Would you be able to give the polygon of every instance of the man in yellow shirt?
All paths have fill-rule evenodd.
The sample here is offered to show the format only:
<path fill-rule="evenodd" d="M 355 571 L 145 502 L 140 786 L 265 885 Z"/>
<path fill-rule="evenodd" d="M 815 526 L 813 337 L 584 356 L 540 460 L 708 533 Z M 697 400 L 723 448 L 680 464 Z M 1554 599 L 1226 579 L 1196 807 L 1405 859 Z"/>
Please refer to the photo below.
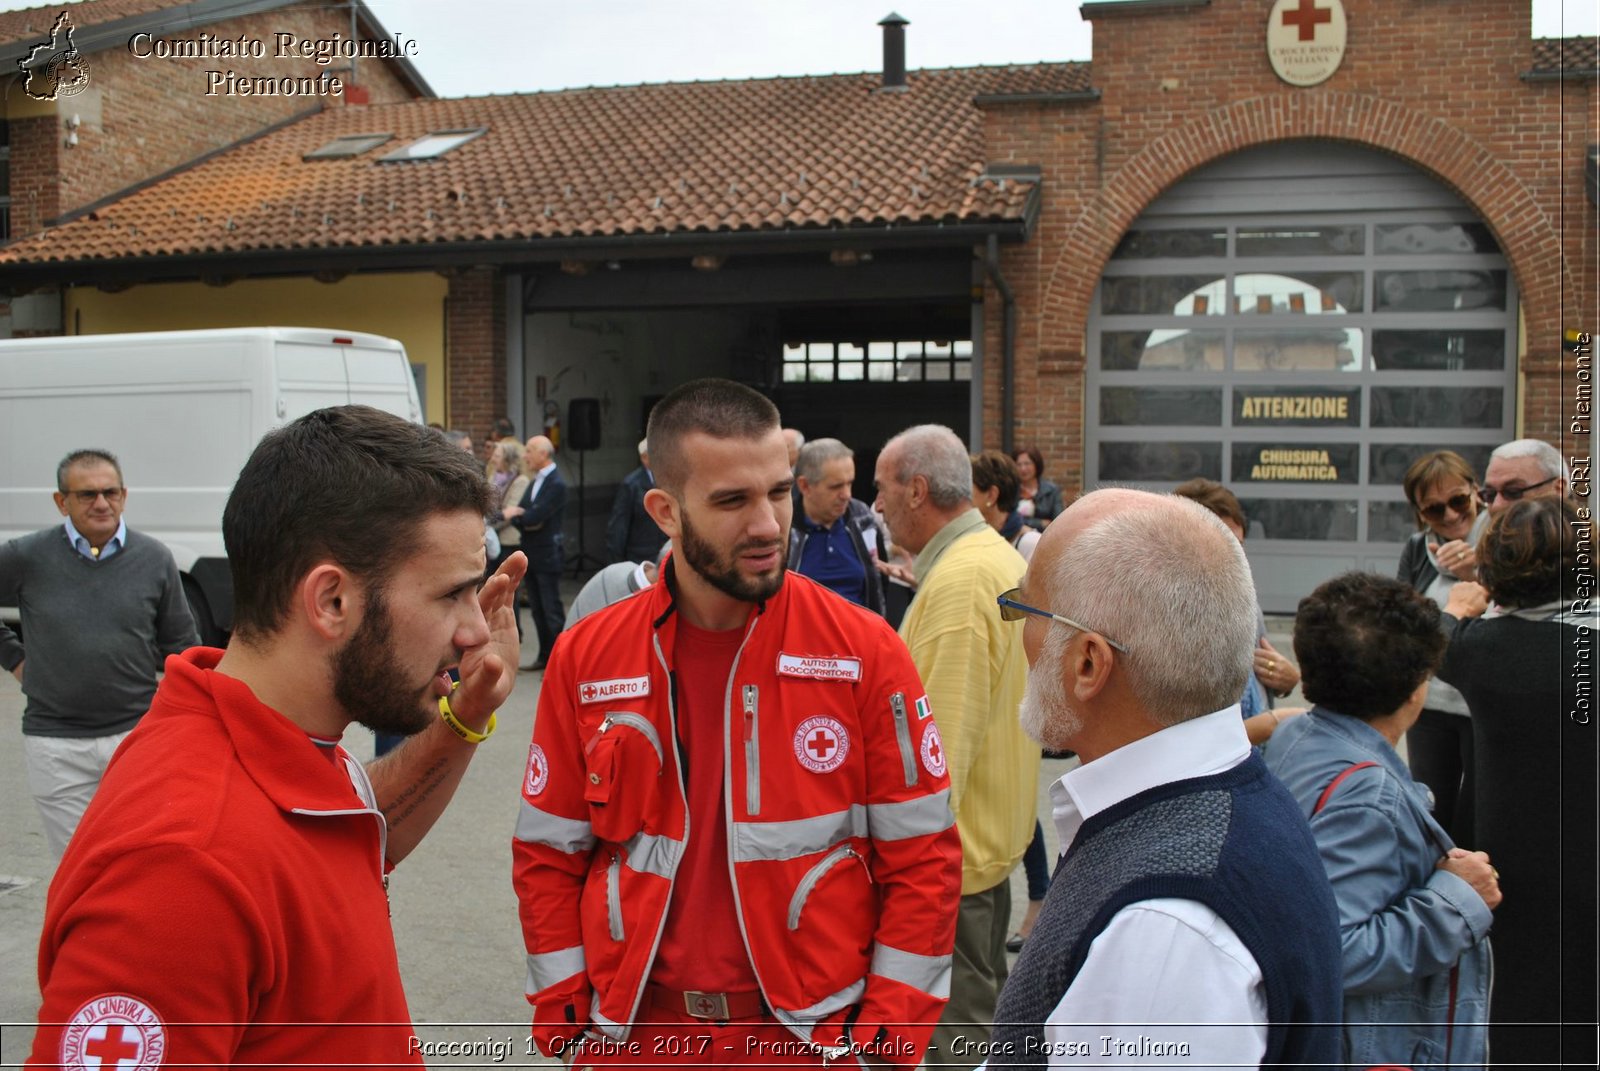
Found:
<path fill-rule="evenodd" d="M 1006 975 L 1005 943 L 1010 915 L 1009 876 L 1022 857 L 1035 827 L 1039 747 L 1022 732 L 1016 715 L 1027 677 L 1020 627 L 1001 618 L 995 595 L 1017 584 L 1026 567 L 1024 560 L 985 520 L 971 502 L 971 466 L 967 448 L 953 430 L 939 425 L 920 425 L 899 434 L 882 449 L 875 469 L 878 503 L 895 542 L 916 555 L 913 569 L 919 589 L 899 629 L 924 683 L 942 738 L 963 854 L 962 885 L 950 999 L 926 1057 L 929 1066 L 972 1067 L 982 1058 L 982 1042 L 990 1032 L 997 996 Z"/>

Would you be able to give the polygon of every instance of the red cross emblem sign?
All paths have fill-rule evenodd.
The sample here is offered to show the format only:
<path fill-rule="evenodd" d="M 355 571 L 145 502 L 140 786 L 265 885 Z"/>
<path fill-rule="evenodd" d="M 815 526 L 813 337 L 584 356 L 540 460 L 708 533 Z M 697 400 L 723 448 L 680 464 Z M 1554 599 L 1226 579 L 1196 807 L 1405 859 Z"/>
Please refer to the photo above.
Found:
<path fill-rule="evenodd" d="M 850 750 L 849 734 L 843 724 L 833 717 L 815 716 L 804 720 L 795 731 L 793 739 L 794 752 L 802 766 L 814 773 L 828 773 L 842 766 Z"/>
<path fill-rule="evenodd" d="M 121 994 L 108 994 L 91 1000 L 78 1009 L 64 1027 L 61 1038 L 60 1059 L 62 1067 L 74 1071 L 152 1071 L 162 1065 L 166 1046 L 165 1027 L 158 1015 L 142 1000 Z"/>
<path fill-rule="evenodd" d="M 942 740 L 934 723 L 930 721 L 926 725 L 921 738 L 920 753 L 924 768 L 935 778 L 942 777 L 947 773 L 947 761 L 942 746 Z"/>
<path fill-rule="evenodd" d="M 1269 12 L 1266 37 L 1269 61 L 1275 73 L 1288 84 L 1300 87 L 1316 85 L 1330 78 L 1339 67 L 1344 54 L 1348 35 L 1343 0 L 1276 0 Z"/>

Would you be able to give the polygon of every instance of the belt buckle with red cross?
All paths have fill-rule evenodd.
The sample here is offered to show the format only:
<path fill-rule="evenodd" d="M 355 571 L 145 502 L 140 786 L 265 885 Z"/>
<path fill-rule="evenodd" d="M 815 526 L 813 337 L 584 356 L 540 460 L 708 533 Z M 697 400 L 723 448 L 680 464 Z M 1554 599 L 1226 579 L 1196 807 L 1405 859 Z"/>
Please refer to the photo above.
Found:
<path fill-rule="evenodd" d="M 719 992 L 685 991 L 683 995 L 687 1014 L 702 1019 L 726 1020 L 730 1018 L 726 993 Z"/>

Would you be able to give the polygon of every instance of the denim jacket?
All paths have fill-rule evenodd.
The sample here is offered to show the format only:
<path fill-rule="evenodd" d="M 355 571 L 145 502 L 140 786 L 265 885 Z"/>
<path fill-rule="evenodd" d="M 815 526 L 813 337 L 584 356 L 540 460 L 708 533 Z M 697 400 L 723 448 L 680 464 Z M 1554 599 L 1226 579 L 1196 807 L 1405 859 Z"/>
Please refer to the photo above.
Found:
<path fill-rule="evenodd" d="M 1428 812 L 1429 796 L 1384 737 L 1364 721 L 1318 707 L 1305 717 L 1291 719 L 1272 735 L 1263 758 L 1304 808 L 1333 888 L 1339 912 L 1343 955 L 1345 1059 L 1353 1066 L 1396 1065 L 1419 1069 L 1445 1066 L 1447 1056 L 1451 1067 L 1475 1067 L 1487 1064 L 1487 1020 L 1492 964 L 1488 935 L 1492 912 L 1466 881 L 1435 866 L 1452 842 Z M 1347 776 L 1313 816 L 1318 800 L 1338 775 L 1361 761 L 1378 764 Z M 1451 970 L 1457 966 L 1454 1025 L 1450 1028 Z"/>

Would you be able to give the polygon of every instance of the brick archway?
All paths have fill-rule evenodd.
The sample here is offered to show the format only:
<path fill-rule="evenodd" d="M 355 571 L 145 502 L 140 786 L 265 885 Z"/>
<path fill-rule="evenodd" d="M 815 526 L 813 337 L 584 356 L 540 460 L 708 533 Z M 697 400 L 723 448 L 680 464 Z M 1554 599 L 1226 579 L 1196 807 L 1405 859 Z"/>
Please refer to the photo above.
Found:
<path fill-rule="evenodd" d="M 1456 191 L 1492 229 L 1517 280 L 1530 349 L 1522 370 L 1542 376 L 1558 368 L 1561 297 L 1575 291 L 1561 258 L 1558 231 L 1524 182 L 1480 143 L 1449 124 L 1402 106 L 1356 93 L 1323 93 L 1250 99 L 1216 109 L 1153 140 L 1106 178 L 1099 193 L 1085 204 L 1053 259 L 1047 261 L 1035 348 L 1038 373 L 1069 373 L 1083 369 L 1088 314 L 1095 287 L 1118 241 L 1148 205 L 1189 173 L 1229 153 L 1277 141 L 1307 139 L 1347 141 L 1391 153 L 1423 169 Z M 1081 475 L 1082 435 L 1066 443 L 1065 467 Z"/>

